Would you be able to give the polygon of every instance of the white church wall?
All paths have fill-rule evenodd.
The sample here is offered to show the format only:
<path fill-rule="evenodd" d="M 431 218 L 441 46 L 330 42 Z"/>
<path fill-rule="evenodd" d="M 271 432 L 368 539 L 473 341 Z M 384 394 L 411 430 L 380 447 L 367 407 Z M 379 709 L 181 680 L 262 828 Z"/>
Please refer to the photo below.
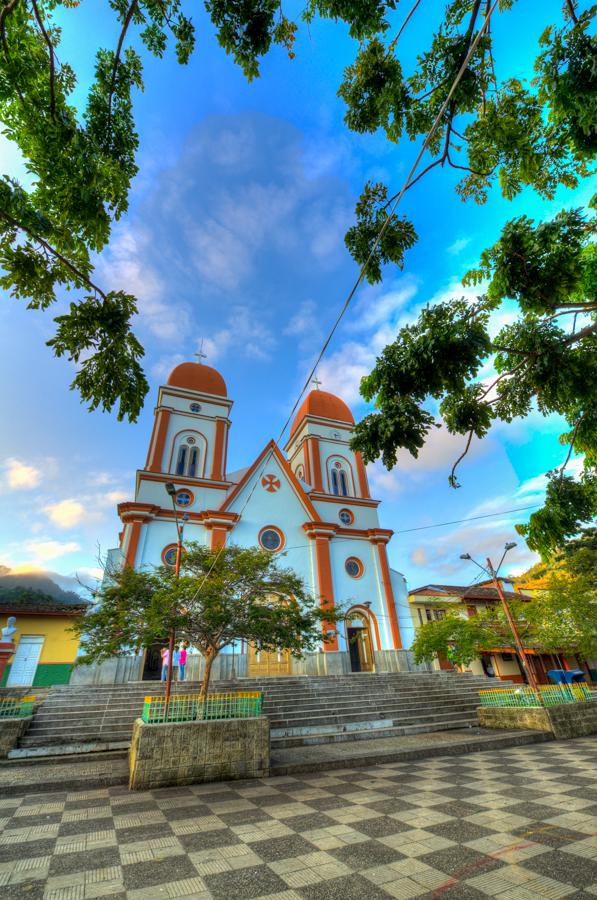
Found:
<path fill-rule="evenodd" d="M 335 598 L 336 603 L 346 608 L 355 605 L 371 604 L 370 609 L 377 619 L 382 645 L 382 649 L 392 647 L 392 643 L 385 609 L 383 590 L 379 570 L 379 560 L 376 548 L 369 541 L 361 539 L 335 538 L 331 543 L 331 553 Z M 361 578 L 353 578 L 346 572 L 345 564 L 348 557 L 355 557 L 361 561 L 364 568 Z M 346 649 L 344 637 L 344 628 L 341 628 L 343 636 L 341 649 Z"/>
<path fill-rule="evenodd" d="M 391 580 L 395 601 L 402 643 L 404 649 L 410 649 L 415 637 L 414 627 L 411 612 L 408 601 L 408 591 L 405 577 L 401 573 L 394 569 L 390 569 Z"/>
<path fill-rule="evenodd" d="M 194 498 L 193 502 L 187 507 L 177 507 L 181 515 L 185 512 L 199 512 L 206 509 L 218 509 L 225 497 L 226 490 L 209 487 L 194 483 L 190 485 L 177 482 L 176 476 L 172 475 L 167 478 L 178 487 L 190 490 Z M 171 500 L 165 489 L 165 481 L 159 481 L 141 476 L 139 484 L 139 489 L 136 496 L 137 502 L 154 504 L 164 508 L 171 509 Z"/>
<path fill-rule="evenodd" d="M 317 499 L 313 500 L 313 504 L 323 521 L 330 522 L 345 528 L 340 521 L 339 516 L 340 511 L 344 508 L 350 509 L 354 517 L 354 521 L 350 527 L 364 530 L 379 527 L 379 521 L 376 507 L 364 506 L 351 502 L 351 498 L 346 496 L 341 504 L 334 500 L 326 501 Z"/>

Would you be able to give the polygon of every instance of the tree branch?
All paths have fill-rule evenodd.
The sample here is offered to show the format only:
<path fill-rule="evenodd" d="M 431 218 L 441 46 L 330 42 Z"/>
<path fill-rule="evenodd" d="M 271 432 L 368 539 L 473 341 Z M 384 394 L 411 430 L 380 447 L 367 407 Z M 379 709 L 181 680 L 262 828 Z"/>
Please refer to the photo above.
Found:
<path fill-rule="evenodd" d="M 574 343 L 593 333 L 597 332 L 597 323 L 589 325 L 577 332 L 576 332 L 565 339 L 565 344 L 569 345 Z"/>
<path fill-rule="evenodd" d="M 32 239 L 39 243 L 43 248 L 64 265 L 81 281 L 94 291 L 101 297 L 104 302 L 108 298 L 102 289 L 91 281 L 89 277 L 40 236 L 2 210 L 0 210 L 0 216 L 11 225 L 26 234 Z"/>
<path fill-rule="evenodd" d="M 461 461 L 462 461 L 469 451 L 472 439 L 474 433 L 474 429 L 471 429 L 469 432 L 467 441 L 464 450 L 455 462 L 452 468 L 449 478 L 449 482 L 452 487 L 456 487 L 460 486 L 456 483 L 455 473 L 457 468 Z"/>
<path fill-rule="evenodd" d="M 560 480 L 563 480 L 564 472 L 570 460 L 574 446 L 575 441 L 577 434 L 578 429 L 584 417 L 584 411 L 576 421 L 571 440 L 569 450 L 563 465 L 560 470 Z"/>
<path fill-rule="evenodd" d="M 415 2 L 408 13 L 397 34 L 388 47 L 387 54 L 388 55 L 393 51 L 399 39 L 410 19 L 420 4 L 421 0 L 415 0 Z"/>
<path fill-rule="evenodd" d="M 107 130 L 110 130 L 112 114 L 112 102 L 116 84 L 117 71 L 120 63 L 120 56 L 126 34 L 138 5 L 138 0 L 132 0 L 123 24 L 114 58 L 109 91 L 107 100 L 108 106 Z"/>
<path fill-rule="evenodd" d="M 36 0 L 31 0 L 37 22 L 44 39 L 48 47 L 50 66 L 50 111 L 52 119 L 55 119 L 55 58 L 53 44 L 44 25 Z"/>
<path fill-rule="evenodd" d="M 566 6 L 570 15 L 570 17 L 575 25 L 577 25 L 579 21 L 575 11 L 574 4 L 573 0 L 566 0 Z"/>

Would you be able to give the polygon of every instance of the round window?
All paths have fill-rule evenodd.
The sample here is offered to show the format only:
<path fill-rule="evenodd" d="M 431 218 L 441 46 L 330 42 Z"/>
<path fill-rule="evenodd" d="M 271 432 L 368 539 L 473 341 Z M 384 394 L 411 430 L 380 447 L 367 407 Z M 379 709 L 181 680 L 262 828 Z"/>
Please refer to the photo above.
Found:
<path fill-rule="evenodd" d="M 190 410 L 195 413 L 199 413 L 200 412 L 202 408 L 200 404 L 195 402 L 190 404 Z"/>
<path fill-rule="evenodd" d="M 277 528 L 271 527 L 266 527 L 259 533 L 259 544 L 265 549 L 271 552 L 279 550 L 283 545 L 283 535 Z"/>
<path fill-rule="evenodd" d="M 360 560 L 354 557 L 349 557 L 345 563 L 345 570 L 349 576 L 355 578 L 359 578 L 363 573 L 364 569 L 363 565 Z"/>
<path fill-rule="evenodd" d="M 181 490 L 176 493 L 175 498 L 176 504 L 182 507 L 188 507 L 193 503 L 194 497 L 191 491 L 185 490 Z"/>
<path fill-rule="evenodd" d="M 163 550 L 162 555 L 162 560 L 165 565 L 172 567 L 176 566 L 177 550 L 176 545 L 170 545 Z"/>
<path fill-rule="evenodd" d="M 193 437 L 189 437 L 186 439 L 186 443 L 190 445 L 194 445 L 196 442 L 195 438 Z"/>
<path fill-rule="evenodd" d="M 354 515 L 350 510 L 346 509 L 342 509 L 339 513 L 339 518 L 342 524 L 347 525 L 351 525 L 354 521 Z"/>

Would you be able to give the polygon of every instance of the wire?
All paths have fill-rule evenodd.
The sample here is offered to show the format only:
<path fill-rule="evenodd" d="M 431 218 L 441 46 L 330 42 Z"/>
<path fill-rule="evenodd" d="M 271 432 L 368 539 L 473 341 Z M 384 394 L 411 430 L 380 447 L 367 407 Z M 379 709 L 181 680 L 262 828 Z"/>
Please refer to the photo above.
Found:
<path fill-rule="evenodd" d="M 480 41 L 500 0 L 494 0 L 478 32 L 470 46 L 465 58 L 443 103 L 426 137 L 401 189 L 397 195 L 369 253 L 359 272 L 358 276 L 341 309 L 291 411 L 282 429 L 279 440 L 280 441 L 297 408 L 341 321 L 360 285 L 365 275 L 367 269 L 395 213 L 397 206 L 404 195 L 417 168 L 443 117 L 445 112 L 462 77 L 467 68 L 468 64 Z"/>
<path fill-rule="evenodd" d="M 276 443 L 280 444 L 287 428 L 341 321 L 361 283 L 368 267 L 395 213 L 397 206 L 407 190 L 420 162 L 438 127 L 474 52 L 480 41 L 500 0 L 494 0 L 479 30 L 471 44 L 448 93 L 433 123 L 409 172 L 402 188 L 397 195 L 368 255 L 359 272 L 358 277 L 349 293 L 307 378 L 293 407 L 281 430 Z M 191 599 L 190 603 L 197 597 L 224 549 L 222 544 L 208 571 Z M 240 519 L 265 469 L 271 450 L 245 501 L 238 514 Z"/>
<path fill-rule="evenodd" d="M 539 504 L 531 506 L 511 509 L 493 513 L 470 517 L 458 520 L 455 520 L 407 529 L 395 531 L 396 534 L 402 534 L 417 531 L 440 527 L 471 521 L 505 515 L 514 512 L 530 510 L 539 508 Z"/>

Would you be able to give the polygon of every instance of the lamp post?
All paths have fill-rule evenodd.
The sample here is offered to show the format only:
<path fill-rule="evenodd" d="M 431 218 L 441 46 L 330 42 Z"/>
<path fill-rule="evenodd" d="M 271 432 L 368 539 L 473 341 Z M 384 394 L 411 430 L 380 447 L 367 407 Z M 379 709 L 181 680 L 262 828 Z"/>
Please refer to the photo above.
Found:
<path fill-rule="evenodd" d="M 188 520 L 188 514 L 183 514 L 182 524 L 179 519 L 175 501 L 177 490 L 173 483 L 166 483 L 165 488 L 171 499 L 177 531 L 177 540 L 175 570 L 175 579 L 179 580 L 183 540 L 184 523 Z M 167 672 L 165 702 L 165 715 L 167 719 L 168 710 L 171 693 L 173 661 L 173 657 L 175 640 L 175 630 L 172 626 L 169 639 L 169 654 Z"/>
<path fill-rule="evenodd" d="M 527 655 L 519 635 L 516 623 L 507 602 L 502 586 L 501 581 L 498 577 L 499 569 L 508 551 L 512 549 L 516 546 L 516 542 L 506 542 L 503 554 L 496 570 L 490 558 L 486 558 L 487 568 L 483 567 L 478 563 L 467 553 L 459 555 L 461 559 L 471 561 L 490 576 L 502 604 L 505 614 L 513 635 L 517 650 L 519 656 L 528 680 L 529 685 L 536 691 L 538 691 L 538 684 L 534 671 L 529 663 Z"/>

